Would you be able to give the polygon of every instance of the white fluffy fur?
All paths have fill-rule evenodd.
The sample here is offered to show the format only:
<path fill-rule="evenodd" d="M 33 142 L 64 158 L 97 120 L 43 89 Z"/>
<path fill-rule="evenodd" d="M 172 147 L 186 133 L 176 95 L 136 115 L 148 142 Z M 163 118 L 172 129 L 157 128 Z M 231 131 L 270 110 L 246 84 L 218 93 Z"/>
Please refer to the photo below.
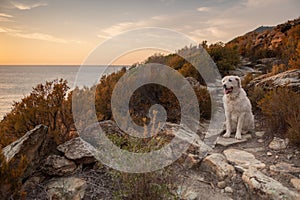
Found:
<path fill-rule="evenodd" d="M 223 101 L 224 105 L 226 120 L 226 132 L 222 137 L 230 137 L 232 132 L 236 132 L 235 137 L 237 140 L 242 138 L 241 134 L 250 131 L 254 129 L 254 117 L 252 113 L 252 109 L 250 101 L 247 96 L 246 92 L 244 90 L 241 86 L 241 79 L 237 76 L 225 76 L 222 80 L 224 91 Z"/>

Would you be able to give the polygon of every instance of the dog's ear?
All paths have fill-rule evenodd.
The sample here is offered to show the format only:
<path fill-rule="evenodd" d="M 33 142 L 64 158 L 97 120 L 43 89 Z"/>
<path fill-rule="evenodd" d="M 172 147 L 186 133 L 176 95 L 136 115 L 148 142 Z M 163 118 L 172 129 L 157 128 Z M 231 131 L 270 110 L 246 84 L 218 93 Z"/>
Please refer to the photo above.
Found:
<path fill-rule="evenodd" d="M 236 82 L 237 80 L 238 86 L 240 89 L 241 87 L 241 79 L 239 77 L 235 77 Z"/>

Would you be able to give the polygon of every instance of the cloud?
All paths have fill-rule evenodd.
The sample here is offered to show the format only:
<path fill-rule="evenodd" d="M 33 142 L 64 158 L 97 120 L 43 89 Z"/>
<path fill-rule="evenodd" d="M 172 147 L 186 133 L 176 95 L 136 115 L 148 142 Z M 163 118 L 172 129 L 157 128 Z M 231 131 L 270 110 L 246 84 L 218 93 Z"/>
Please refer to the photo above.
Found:
<path fill-rule="evenodd" d="M 203 40 L 207 40 L 208 39 L 213 40 L 210 42 L 216 42 L 222 40 L 228 36 L 228 33 L 224 31 L 217 27 L 206 27 L 208 28 L 198 29 L 191 32 L 190 33 L 193 37 L 198 39 L 199 41 Z"/>
<path fill-rule="evenodd" d="M 47 6 L 48 4 L 44 2 L 40 2 L 28 4 L 26 4 L 18 2 L 12 2 L 13 6 L 18 9 L 21 10 L 28 10 L 39 7 L 43 6 Z"/>
<path fill-rule="evenodd" d="M 276 3 L 280 3 L 280 2 L 284 4 L 285 2 L 286 4 L 286 0 L 262 0 L 264 1 L 260 0 L 247 0 L 243 3 L 246 7 L 251 8 L 253 8 L 262 7 L 274 5 Z"/>
<path fill-rule="evenodd" d="M 13 29 L 5 27 L 0 27 L 0 33 L 14 33 L 21 32 L 19 30 L 15 29 Z"/>
<path fill-rule="evenodd" d="M 29 39 L 41 40 L 46 41 L 60 43 L 66 43 L 68 42 L 64 39 L 58 38 L 48 34 L 40 33 L 22 33 L 18 32 L 20 33 L 12 32 L 14 33 L 10 33 L 10 35 L 17 37 Z"/>
<path fill-rule="evenodd" d="M 2 13 L 0 13 L 0 17 L 11 18 L 14 16 L 8 14 Z"/>
<path fill-rule="evenodd" d="M 0 13 L 0 22 L 11 22 L 14 20 L 10 19 L 14 17 L 13 16 L 8 14 L 2 13 Z"/>
<path fill-rule="evenodd" d="M 200 12 L 206 12 L 210 11 L 210 8 L 208 7 L 200 7 L 196 9 Z"/>
<path fill-rule="evenodd" d="M 101 31 L 102 33 L 97 35 L 97 37 L 102 38 L 109 38 L 113 36 L 121 33 L 122 32 L 140 27 L 147 26 L 147 21 L 140 21 L 136 22 L 123 22 L 109 27 L 104 29 Z"/>

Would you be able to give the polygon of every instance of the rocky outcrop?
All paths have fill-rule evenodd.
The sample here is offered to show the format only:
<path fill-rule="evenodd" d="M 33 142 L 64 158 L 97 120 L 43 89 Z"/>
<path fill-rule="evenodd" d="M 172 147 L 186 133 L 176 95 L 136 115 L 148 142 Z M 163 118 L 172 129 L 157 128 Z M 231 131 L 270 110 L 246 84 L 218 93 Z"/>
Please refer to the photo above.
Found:
<path fill-rule="evenodd" d="M 244 172 L 242 178 L 244 182 L 250 190 L 252 192 L 257 194 L 263 199 L 289 200 L 298 200 L 300 197 L 298 193 L 292 191 L 285 187 L 279 182 L 270 177 L 267 176 L 261 172 L 254 168 L 250 168 Z"/>
<path fill-rule="evenodd" d="M 67 200 L 79 200 L 83 199 L 87 185 L 85 181 L 81 179 L 72 177 L 67 177 L 69 178 L 62 178 L 52 179 L 50 183 L 46 186 L 46 190 L 48 195 L 48 198 L 52 199 Z"/>
<path fill-rule="evenodd" d="M 261 87 L 267 90 L 274 89 L 272 88 L 283 87 L 281 86 L 287 87 L 293 90 L 293 91 L 300 92 L 300 70 L 298 69 L 294 69 L 296 70 L 291 70 L 287 71 L 271 76 L 267 75 L 263 75 L 256 78 L 251 81 L 247 86 L 247 88 L 257 87 Z"/>
<path fill-rule="evenodd" d="M 28 164 L 27 168 L 25 172 L 24 177 L 28 176 L 40 165 L 41 161 L 45 155 L 45 152 L 40 150 L 44 147 L 43 146 L 45 143 L 47 135 L 47 127 L 43 125 L 38 125 L 33 129 L 29 131 L 23 136 L 14 142 L 7 146 L 3 148 L 2 152 L 8 162 L 12 160 L 12 165 L 13 165 L 20 162 L 21 157 L 25 156 L 26 159 Z"/>

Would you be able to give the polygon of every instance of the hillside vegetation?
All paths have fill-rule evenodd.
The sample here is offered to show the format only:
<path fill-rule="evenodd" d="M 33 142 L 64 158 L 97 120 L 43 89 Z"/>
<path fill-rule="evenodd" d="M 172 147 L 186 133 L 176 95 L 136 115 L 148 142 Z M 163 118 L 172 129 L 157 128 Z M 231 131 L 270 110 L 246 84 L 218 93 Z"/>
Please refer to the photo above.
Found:
<path fill-rule="evenodd" d="M 284 64 L 289 66 L 291 68 L 299 68 L 300 36 L 300 18 L 292 20 L 274 27 L 269 27 L 265 28 L 261 27 L 242 36 L 240 36 L 227 43 L 227 45 L 233 48 L 237 48 L 241 56 L 250 58 L 251 60 L 255 60 L 263 58 L 267 58 L 276 57 L 282 60 Z"/>

